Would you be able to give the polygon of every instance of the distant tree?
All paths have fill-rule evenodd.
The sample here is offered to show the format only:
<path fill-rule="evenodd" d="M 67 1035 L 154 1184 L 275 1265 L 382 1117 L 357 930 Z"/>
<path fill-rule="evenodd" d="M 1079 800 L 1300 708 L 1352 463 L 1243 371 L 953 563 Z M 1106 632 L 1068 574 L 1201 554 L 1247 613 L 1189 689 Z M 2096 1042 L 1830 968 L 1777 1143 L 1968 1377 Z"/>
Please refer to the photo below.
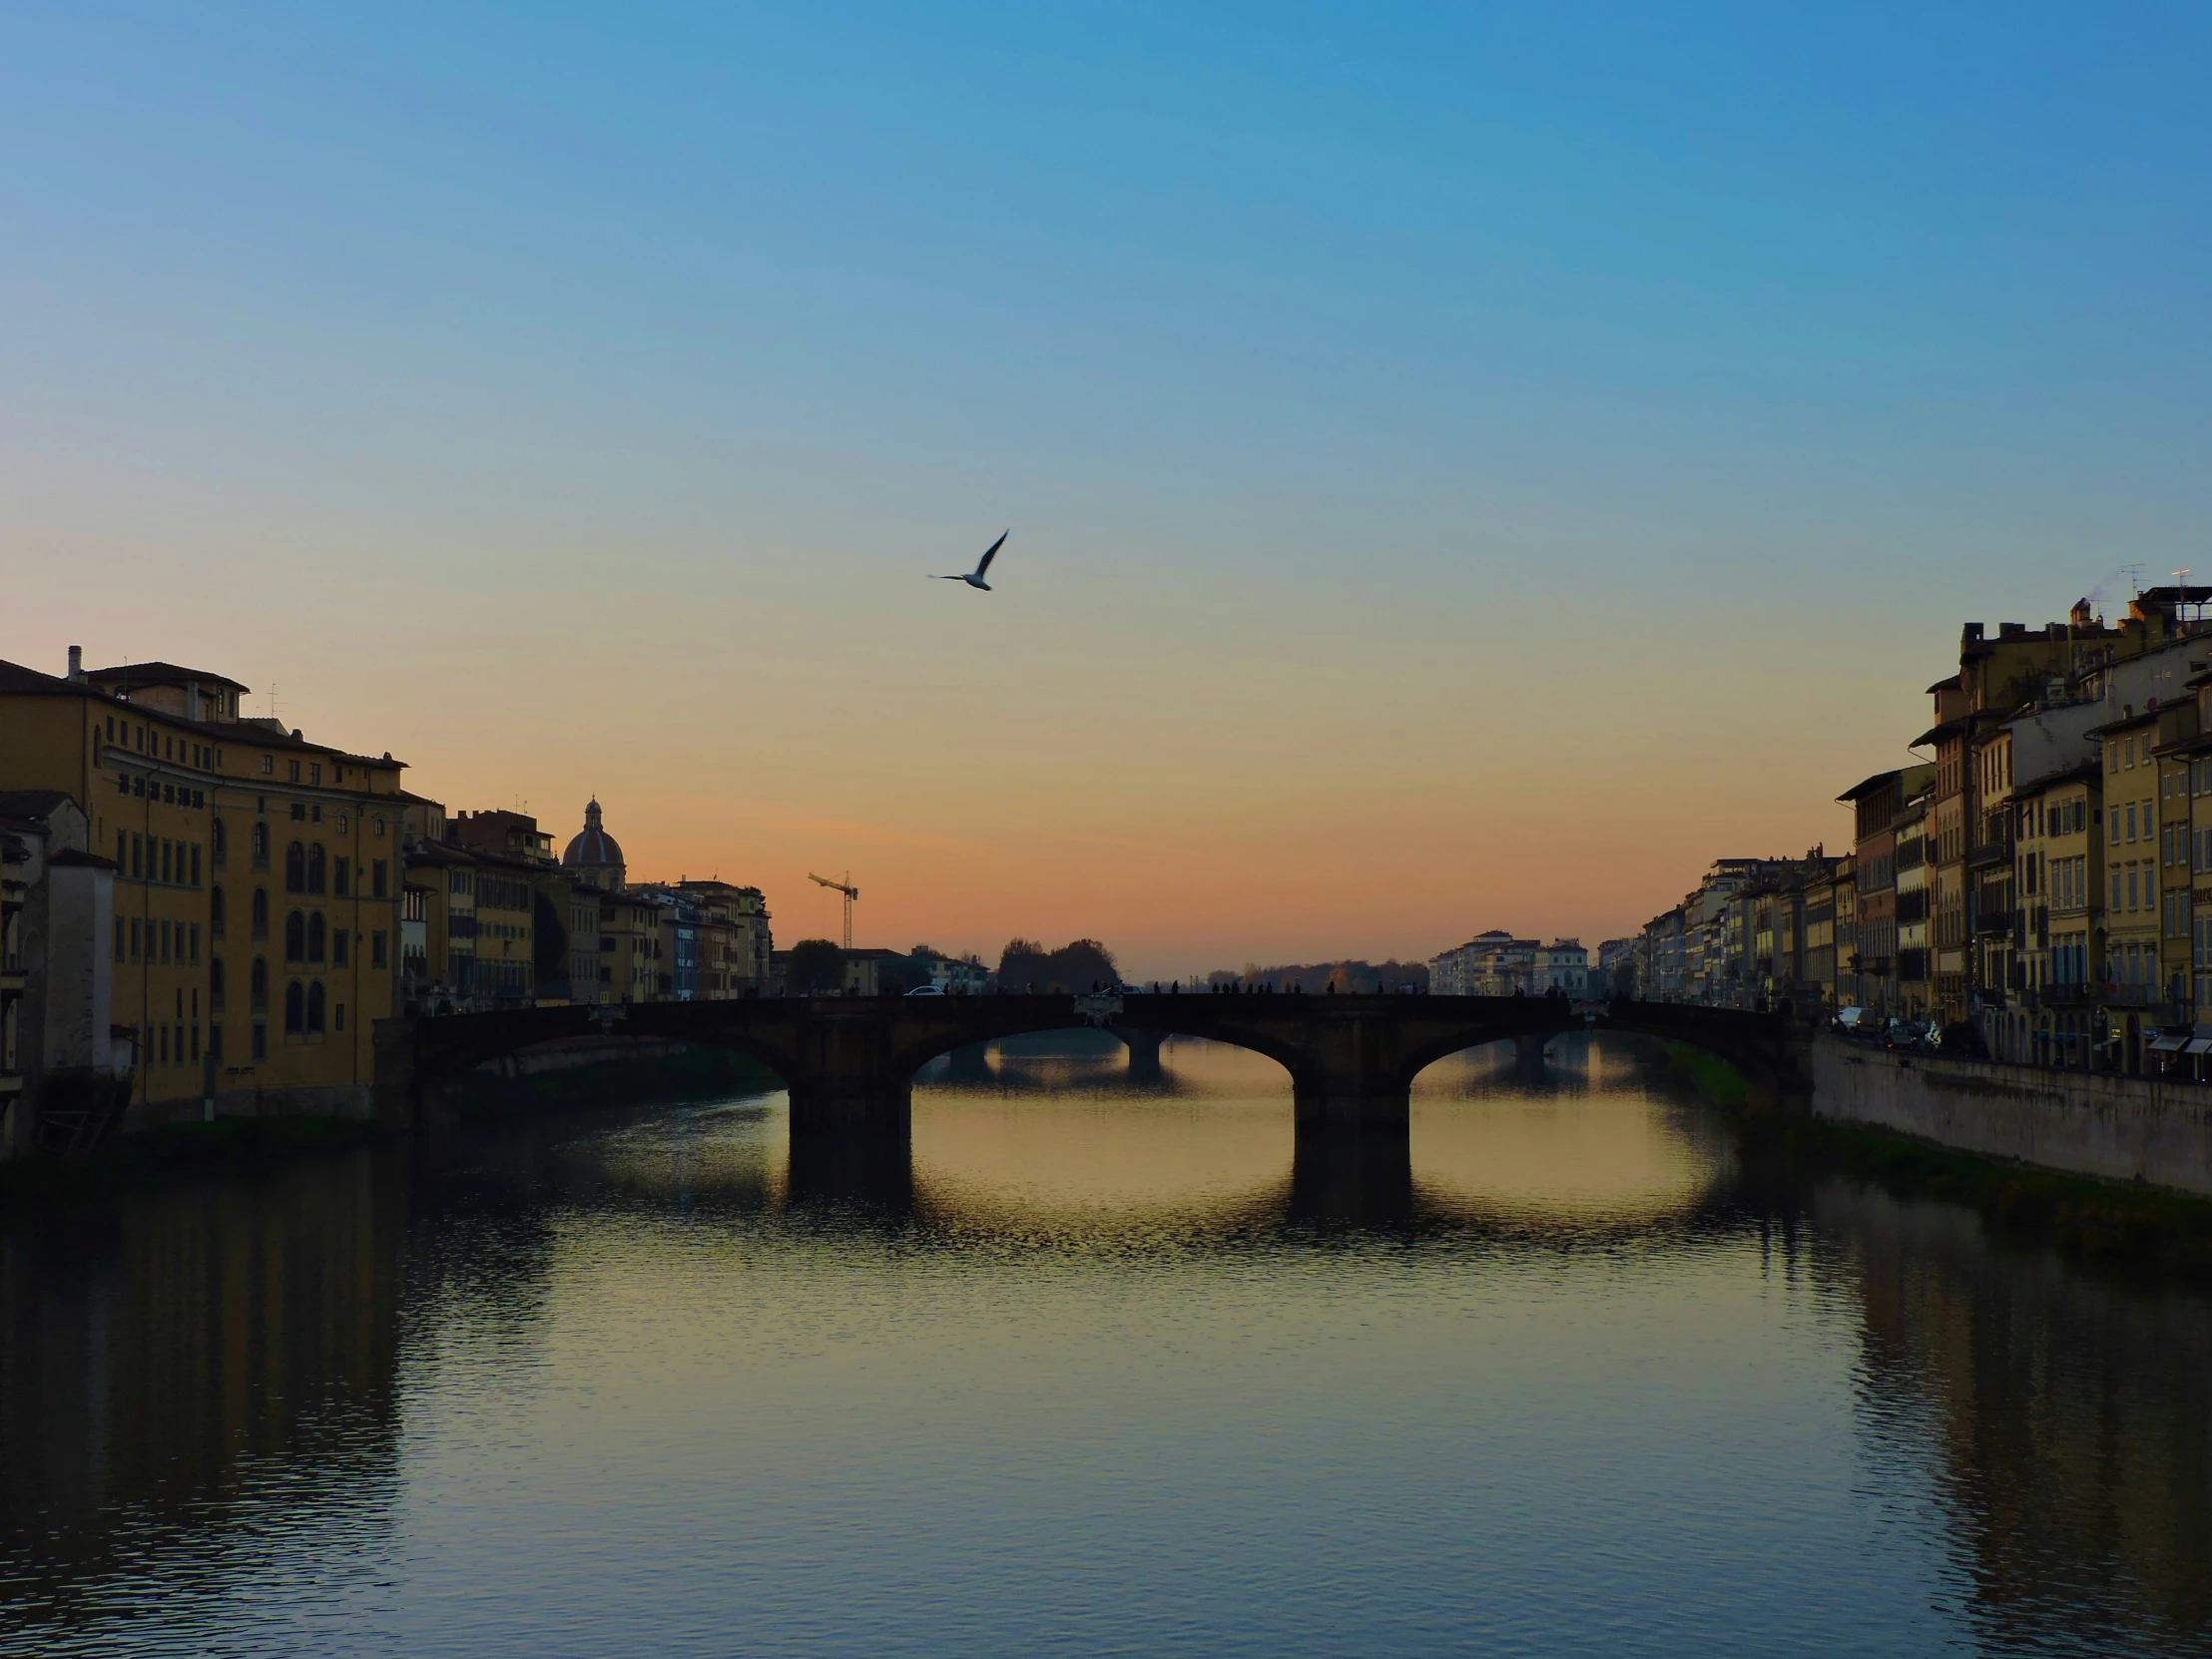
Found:
<path fill-rule="evenodd" d="M 835 942 L 825 939 L 805 939 L 794 944 L 789 953 L 787 965 L 787 986 L 795 994 L 805 995 L 842 992 L 845 981 L 844 952 Z"/>
<path fill-rule="evenodd" d="M 1054 954 L 1059 977 L 1070 991 L 1089 991 L 1094 985 L 1117 986 L 1120 982 L 1117 965 L 1110 951 L 1097 940 L 1085 938 L 1073 941 Z"/>
<path fill-rule="evenodd" d="M 878 960 L 876 973 L 878 990 L 886 994 L 901 995 L 929 984 L 933 981 L 932 954 L 926 947 L 919 947 L 907 956 L 885 956 Z"/>
<path fill-rule="evenodd" d="M 1057 950 L 1048 951 L 1040 942 L 1017 937 L 1009 941 L 1001 957 L 998 982 L 1009 993 L 1086 992 L 1099 984 L 1119 984 L 1118 968 L 1110 950 L 1094 939 L 1078 939 Z"/>

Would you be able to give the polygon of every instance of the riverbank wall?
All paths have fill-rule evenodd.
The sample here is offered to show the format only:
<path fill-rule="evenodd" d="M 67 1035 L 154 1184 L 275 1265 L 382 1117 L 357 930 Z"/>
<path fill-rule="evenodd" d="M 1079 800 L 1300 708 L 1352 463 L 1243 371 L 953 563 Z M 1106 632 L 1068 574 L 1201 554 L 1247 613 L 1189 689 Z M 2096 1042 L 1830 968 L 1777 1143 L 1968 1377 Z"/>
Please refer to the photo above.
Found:
<path fill-rule="evenodd" d="M 2200 1197 L 2212 1197 L 2212 1085 L 2056 1071 L 2012 1064 L 1898 1053 L 1822 1036 L 1814 1039 L 1812 1111 L 1821 1118 L 1898 1132 L 1958 1151 L 2074 1175 L 2153 1186 Z"/>

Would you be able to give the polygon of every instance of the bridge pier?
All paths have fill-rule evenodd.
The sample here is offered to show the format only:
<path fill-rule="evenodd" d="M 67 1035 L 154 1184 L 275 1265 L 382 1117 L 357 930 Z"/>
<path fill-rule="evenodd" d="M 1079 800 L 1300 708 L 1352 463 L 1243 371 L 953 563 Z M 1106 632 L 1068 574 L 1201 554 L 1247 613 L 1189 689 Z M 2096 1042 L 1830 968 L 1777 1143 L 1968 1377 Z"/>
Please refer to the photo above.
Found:
<path fill-rule="evenodd" d="M 817 1077 L 794 1082 L 790 1088 L 791 1130 L 793 1137 L 842 1137 L 846 1136 L 903 1138 L 911 1127 L 911 1079 Z"/>
<path fill-rule="evenodd" d="M 1544 1073 L 1546 1049 L 1553 1033 L 1532 1033 L 1514 1037 L 1516 1075 L 1525 1080 L 1539 1080 Z"/>
<path fill-rule="evenodd" d="M 1128 1050 L 1127 1077 L 1132 1083 L 1155 1084 L 1165 1079 L 1160 1055 L 1165 1034 L 1158 1031 L 1114 1027 L 1114 1034 L 1124 1042 Z"/>
<path fill-rule="evenodd" d="M 1406 1135 L 1409 1123 L 1409 1088 L 1368 1078 L 1323 1078 L 1314 1080 L 1298 1079 L 1294 1085 L 1294 1113 L 1299 1135 Z"/>

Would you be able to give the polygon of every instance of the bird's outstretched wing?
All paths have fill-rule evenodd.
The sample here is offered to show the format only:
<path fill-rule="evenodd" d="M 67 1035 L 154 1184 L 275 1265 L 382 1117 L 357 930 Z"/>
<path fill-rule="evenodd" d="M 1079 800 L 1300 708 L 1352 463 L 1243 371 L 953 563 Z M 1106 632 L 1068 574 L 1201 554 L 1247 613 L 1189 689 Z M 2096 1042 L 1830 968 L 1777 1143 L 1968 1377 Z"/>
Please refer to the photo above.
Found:
<path fill-rule="evenodd" d="M 974 574 L 979 577 L 986 574 L 993 560 L 1011 531 L 1004 531 L 998 539 L 994 541 L 982 556 Z"/>

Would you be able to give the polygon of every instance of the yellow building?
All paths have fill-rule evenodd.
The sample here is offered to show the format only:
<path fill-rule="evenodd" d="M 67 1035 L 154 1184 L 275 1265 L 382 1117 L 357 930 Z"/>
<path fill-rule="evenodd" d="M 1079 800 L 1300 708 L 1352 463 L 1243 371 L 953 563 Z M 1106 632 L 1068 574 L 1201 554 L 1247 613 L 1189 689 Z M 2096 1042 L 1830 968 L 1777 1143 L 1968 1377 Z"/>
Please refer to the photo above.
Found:
<path fill-rule="evenodd" d="M 398 763 L 315 744 L 272 721 L 242 718 L 244 686 L 223 676 L 158 662 L 83 672 L 72 652 L 72 673 L 59 678 L 0 663 L 0 788 L 61 790 L 85 808 L 93 848 L 115 859 L 112 1020 L 135 1050 L 131 1122 L 196 1115 L 205 1101 L 226 1112 L 320 1112 L 366 1116 L 373 1076 L 371 1024 L 394 1011 L 399 923 Z"/>
<path fill-rule="evenodd" d="M 2094 761 L 2034 780 L 2016 789 L 2013 798 L 2018 818 L 2014 880 L 2026 918 L 2020 963 L 2022 1018 L 2031 1023 L 2023 1049 L 2009 1056 L 2087 1070 L 2093 1048 L 2093 1010 L 2104 974 L 2101 768 Z"/>
<path fill-rule="evenodd" d="M 2148 711 L 2096 728 L 2101 757 L 2104 828 L 2105 976 L 2101 996 L 2112 1054 L 2108 1063 L 2128 1072 L 2141 1070 L 2148 1030 L 2161 1023 L 2162 983 L 2160 923 L 2160 864 L 2158 854 L 2158 765 L 2153 754 L 2158 738 L 2159 714 Z"/>

